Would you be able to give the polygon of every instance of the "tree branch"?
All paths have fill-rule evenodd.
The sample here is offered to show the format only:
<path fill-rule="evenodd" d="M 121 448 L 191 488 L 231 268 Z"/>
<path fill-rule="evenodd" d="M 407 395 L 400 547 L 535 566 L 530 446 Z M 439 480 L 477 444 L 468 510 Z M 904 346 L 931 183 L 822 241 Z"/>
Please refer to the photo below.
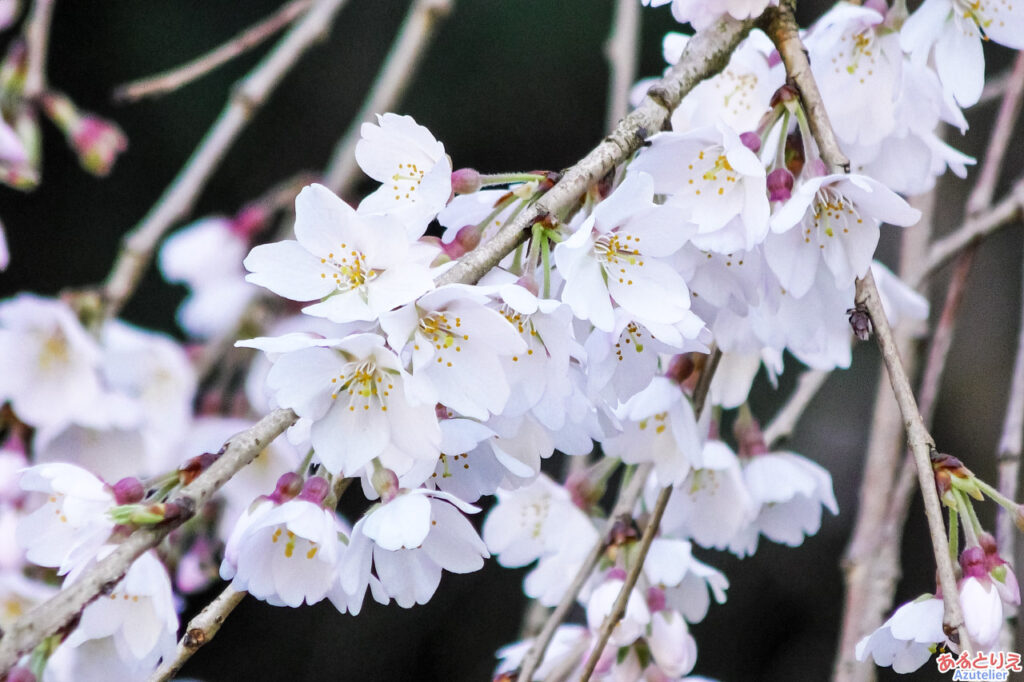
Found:
<path fill-rule="evenodd" d="M 784 406 L 764 429 L 763 434 L 765 442 L 770 449 L 778 442 L 791 436 L 799 420 L 818 392 L 831 375 L 831 371 L 826 371 L 809 369 L 803 372 L 798 379 L 797 385 Z"/>
<path fill-rule="evenodd" d="M 605 46 L 605 53 L 609 66 L 609 75 L 608 108 L 606 114 L 606 130 L 610 130 L 627 114 L 629 105 L 629 93 L 636 78 L 641 20 L 640 5 L 636 0 L 616 0 L 611 32 Z"/>
<path fill-rule="evenodd" d="M 115 317 L 136 288 L 161 238 L 179 220 L 187 215 L 205 184 L 239 134 L 265 102 L 284 76 L 313 44 L 324 36 L 334 17 L 347 0 L 318 0 L 277 44 L 274 48 L 236 87 L 225 108 L 181 171 L 143 220 L 124 237 L 122 246 L 102 291 L 106 317 Z"/>
<path fill-rule="evenodd" d="M 51 23 L 55 0 L 34 0 L 31 13 L 26 21 L 24 33 L 27 51 L 27 69 L 23 92 L 24 97 L 28 100 L 36 99 L 45 92 L 47 85 L 46 66 Z"/>
<path fill-rule="evenodd" d="M 229 584 L 223 591 L 189 622 L 185 632 L 178 644 L 174 657 L 163 661 L 159 667 L 149 678 L 149 682 L 165 682 L 173 678 L 188 659 L 215 636 L 230 613 L 238 606 L 248 593 L 244 591 L 236 591 Z"/>
<path fill-rule="evenodd" d="M 313 0 L 293 0 L 278 9 L 274 14 L 247 29 L 219 47 L 182 65 L 147 78 L 137 80 L 118 87 L 114 90 L 113 99 L 118 102 L 134 102 L 144 98 L 163 95 L 178 89 L 200 78 L 234 58 L 257 46 L 288 25 L 312 6 Z"/>
<path fill-rule="evenodd" d="M 882 306 L 872 273 L 869 268 L 865 275 L 857 280 L 855 300 L 858 308 L 867 312 L 873 325 L 874 333 L 885 363 L 917 468 L 919 485 L 922 491 L 935 560 L 944 597 L 944 621 L 951 631 L 956 630 L 962 649 L 971 650 L 959 602 L 954 568 L 948 550 L 948 541 L 931 465 L 931 454 L 935 447 L 921 416 L 891 328 Z M 835 172 L 848 171 L 848 161 L 841 151 L 825 112 L 824 104 L 812 75 L 806 53 L 801 42 L 791 0 L 783 0 L 778 9 L 770 8 L 765 14 L 768 33 L 779 50 L 789 76 L 800 92 L 811 129 L 824 161 Z"/>
<path fill-rule="evenodd" d="M 688 43 L 680 59 L 658 83 L 653 86 L 639 106 L 621 120 L 615 130 L 587 155 L 564 173 L 560 181 L 539 199 L 502 228 L 494 237 L 467 254 L 440 278 L 439 285 L 470 279 L 479 279 L 529 236 L 531 227 L 537 220 L 569 211 L 590 187 L 635 152 L 647 137 L 661 130 L 684 95 L 701 81 L 716 74 L 726 66 L 730 55 L 752 27 L 752 21 L 739 22 L 726 16 L 705 30 L 697 33 Z"/>
<path fill-rule="evenodd" d="M 326 167 L 323 184 L 339 195 L 359 178 L 359 167 L 355 158 L 355 148 L 361 137 L 360 130 L 363 122 L 371 120 L 374 114 L 390 111 L 403 94 L 422 59 L 423 53 L 430 42 L 442 19 L 451 12 L 455 0 L 416 0 L 410 9 L 399 31 L 396 39 L 367 97 L 349 128 L 336 146 Z"/>
<path fill-rule="evenodd" d="M 589 680 L 615 627 L 625 614 L 629 599 L 638 580 L 648 553 L 674 489 L 674 486 L 670 485 L 663 488 L 659 493 L 647 524 L 644 529 L 636 555 L 631 557 L 633 562 L 610 612 L 604 620 L 584 666 L 580 681 L 585 682 Z M 693 408 L 698 421 L 703 411 L 713 377 L 723 353 L 716 347 L 712 352 L 700 375 L 694 394 L 694 403 Z"/>
<path fill-rule="evenodd" d="M 46 637 L 70 623 L 88 603 L 120 580 L 136 558 L 159 543 L 166 535 L 189 519 L 237 472 L 252 461 L 269 443 L 298 419 L 291 409 L 279 409 L 266 416 L 251 428 L 231 438 L 225 445 L 219 458 L 191 483 L 183 487 L 169 502 L 179 506 L 180 515 L 158 526 L 137 529 L 109 555 L 85 571 L 80 579 L 18 620 L 0 639 L 0 675 L 5 674 L 17 661 L 20 655 L 32 649 Z"/>

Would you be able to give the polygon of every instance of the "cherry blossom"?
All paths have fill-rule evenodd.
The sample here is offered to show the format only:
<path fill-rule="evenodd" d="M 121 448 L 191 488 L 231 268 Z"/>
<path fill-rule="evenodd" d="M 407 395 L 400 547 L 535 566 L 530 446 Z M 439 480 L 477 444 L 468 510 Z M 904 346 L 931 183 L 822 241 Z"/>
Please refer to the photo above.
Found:
<path fill-rule="evenodd" d="M 859 642 L 856 648 L 856 659 L 863 661 L 870 655 L 878 666 L 892 667 L 896 673 L 907 673 L 916 670 L 930 659 L 935 645 L 946 640 L 943 628 L 943 601 L 931 595 L 924 595 L 916 600 L 903 605 L 876 631 Z"/>
<path fill-rule="evenodd" d="M 311 185 L 303 190 L 296 199 L 296 241 L 290 240 L 255 247 L 243 262 L 250 273 L 245 280 L 267 288 L 281 296 L 298 301 L 322 300 L 303 309 L 305 313 L 340 323 L 361 320 L 373 320 L 394 307 L 407 303 L 434 286 L 427 266 L 436 252 L 422 245 L 410 245 L 401 222 L 387 215 L 358 213 L 322 185 Z"/>

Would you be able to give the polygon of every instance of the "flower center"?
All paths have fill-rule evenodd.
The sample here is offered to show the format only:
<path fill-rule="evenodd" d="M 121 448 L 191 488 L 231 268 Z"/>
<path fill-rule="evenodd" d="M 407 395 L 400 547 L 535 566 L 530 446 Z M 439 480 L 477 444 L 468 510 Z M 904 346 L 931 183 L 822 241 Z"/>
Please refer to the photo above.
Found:
<path fill-rule="evenodd" d="M 828 237 L 833 237 L 838 233 L 847 234 L 851 225 L 861 224 L 863 221 L 853 203 L 833 188 L 823 187 L 818 190 L 815 198 L 812 217 L 813 229 L 817 231 L 819 238 L 823 234 Z M 810 243 L 811 239 L 812 227 L 805 227 L 805 243 Z M 824 248 L 824 244 L 820 244 L 820 248 Z"/>
<path fill-rule="evenodd" d="M 724 153 L 724 149 L 720 146 L 713 146 L 698 152 L 697 157 L 688 163 L 683 174 L 688 186 L 692 187 L 695 196 L 721 196 L 735 186 L 738 178 L 737 173 L 732 167 Z"/>
<path fill-rule="evenodd" d="M 327 265 L 328 269 L 321 273 L 321 278 L 326 279 L 329 275 L 333 280 L 338 291 L 345 292 L 360 288 L 377 277 L 380 272 L 368 267 L 365 254 L 357 250 L 348 248 L 346 244 L 341 243 L 339 252 L 329 252 L 326 257 L 320 259 L 322 265 Z"/>
<path fill-rule="evenodd" d="M 386 413 L 390 392 L 394 387 L 391 379 L 378 369 L 371 358 L 357 363 L 351 363 L 345 367 L 346 371 L 331 379 L 332 389 L 331 398 L 336 399 L 344 393 L 348 395 L 348 409 L 353 412 L 360 408 L 366 412 L 372 407 Z"/>
<path fill-rule="evenodd" d="M 422 181 L 425 171 L 420 169 L 416 163 L 408 162 L 410 163 L 399 163 L 397 172 L 391 176 L 394 198 L 396 201 L 409 200 L 415 201 L 415 191 Z"/>

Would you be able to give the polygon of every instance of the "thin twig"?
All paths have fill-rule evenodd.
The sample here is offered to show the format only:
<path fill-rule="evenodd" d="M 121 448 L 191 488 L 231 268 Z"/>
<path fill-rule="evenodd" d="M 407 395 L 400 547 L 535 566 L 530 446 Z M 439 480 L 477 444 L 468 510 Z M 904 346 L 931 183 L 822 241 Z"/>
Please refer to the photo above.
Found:
<path fill-rule="evenodd" d="M 961 227 L 954 232 L 934 242 L 929 251 L 925 268 L 917 279 L 907 281 L 910 285 L 916 287 L 965 248 L 1018 219 L 1024 206 L 1024 178 L 1016 182 L 1006 196 L 993 206 L 964 221 Z"/>
<path fill-rule="evenodd" d="M 236 591 L 229 584 L 217 597 L 203 608 L 201 612 L 191 620 L 178 644 L 173 658 L 165 660 L 149 678 L 149 682 L 165 682 L 173 678 L 188 659 L 217 634 L 228 615 L 238 606 L 248 593 L 244 591 Z"/>
<path fill-rule="evenodd" d="M 1022 307 L 1019 323 L 1018 344 L 1014 362 L 1014 366 L 1002 431 L 997 450 L 998 489 L 1001 494 L 1009 499 L 1017 499 L 1022 442 L 1024 435 L 1024 291 L 1022 291 L 1021 303 Z M 1016 529 L 1013 516 L 1000 506 L 997 511 L 996 526 L 996 537 L 1000 556 L 1016 565 L 1015 548 Z M 1018 628 L 1024 628 L 1024 614 L 1018 613 Z M 1013 650 L 1012 641 L 1007 641 L 1005 650 Z M 1024 285 L 1024 271 L 1020 277 Z"/>
<path fill-rule="evenodd" d="M 750 30 L 752 22 L 734 20 L 727 16 L 697 34 L 688 43 L 680 59 L 657 84 L 651 88 L 639 106 L 622 119 L 616 129 L 579 162 L 565 172 L 561 179 L 541 198 L 504 226 L 494 237 L 470 252 L 443 275 L 438 284 L 457 282 L 469 276 L 478 279 L 496 265 L 528 237 L 533 223 L 547 216 L 555 216 L 570 211 L 587 190 L 636 151 L 648 136 L 660 131 L 683 96 L 701 81 L 718 73 L 725 67 L 732 52 Z"/>
<path fill-rule="evenodd" d="M 45 92 L 47 85 L 47 57 L 51 26 L 55 0 L 35 0 L 30 14 L 26 21 L 24 32 L 27 51 L 27 71 L 24 84 L 23 95 L 27 100 L 35 99 Z"/>
<path fill-rule="evenodd" d="M 157 526 L 137 529 L 109 555 L 85 571 L 80 579 L 18 620 L 0 639 L 0 677 L 17 662 L 19 656 L 33 648 L 46 637 L 70 623 L 87 604 L 122 578 L 130 566 L 141 554 L 155 546 L 170 532 L 193 516 L 232 476 L 249 463 L 274 439 L 298 419 L 291 409 L 277 409 L 248 429 L 232 437 L 225 445 L 219 458 L 191 483 L 183 487 L 169 502 L 179 506 L 180 515 Z"/>
<path fill-rule="evenodd" d="M 935 559 L 944 598 L 944 622 L 958 634 L 960 644 L 964 650 L 971 650 L 959 602 L 955 574 L 949 552 L 942 511 L 935 486 L 931 460 L 934 442 L 924 425 L 890 325 L 884 311 L 872 273 L 870 269 L 857 282 L 855 299 L 858 309 L 865 311 L 870 317 L 904 424 L 908 441 L 916 463 Z M 848 170 L 848 162 L 839 148 L 810 68 L 806 52 L 800 38 L 791 0 L 784 0 L 777 9 L 770 8 L 765 14 L 768 32 L 779 51 L 790 79 L 799 89 L 811 130 L 825 163 L 835 172 Z"/>
<path fill-rule="evenodd" d="M 417 0 L 410 9 L 399 31 L 396 39 L 368 95 L 352 123 L 333 151 L 325 171 L 323 184 L 338 194 L 352 185 L 359 176 L 359 168 L 355 158 L 355 148 L 360 139 L 360 126 L 375 114 L 391 110 L 401 97 L 420 63 L 424 52 L 441 21 L 452 9 L 454 0 Z"/>
<path fill-rule="evenodd" d="M 629 599 L 638 580 L 648 553 L 674 489 L 674 486 L 670 485 L 662 489 L 659 493 L 635 554 L 630 556 L 633 562 L 610 612 L 605 618 L 592 646 L 580 677 L 580 682 L 588 682 L 615 627 L 625 614 Z M 715 348 L 701 372 L 698 383 L 694 391 L 694 412 L 698 420 L 702 414 L 711 383 L 722 355 L 721 351 Z"/>
<path fill-rule="evenodd" d="M 628 111 L 630 90 L 636 79 L 637 66 L 639 54 L 639 43 L 641 20 L 640 4 L 634 0 L 616 0 L 611 32 L 605 46 L 605 55 L 609 64 L 609 88 L 607 100 L 606 130 L 611 130 Z"/>
<path fill-rule="evenodd" d="M 257 46 L 288 25 L 312 6 L 313 0 L 293 0 L 280 8 L 272 15 L 247 29 L 219 47 L 182 65 L 147 78 L 137 80 L 118 87 L 114 90 L 113 99 L 118 102 L 134 102 L 147 97 L 155 97 L 172 92 L 204 76 L 225 63 Z"/>
<path fill-rule="evenodd" d="M 831 375 L 831 371 L 815 370 L 807 370 L 800 375 L 796 387 L 785 404 L 766 427 L 763 432 L 765 442 L 770 448 L 778 442 L 791 436 L 799 420 L 818 392 Z"/>
<path fill-rule="evenodd" d="M 324 37 L 334 17 L 347 0 L 318 0 L 276 45 L 270 53 L 238 84 L 223 111 L 179 174 L 141 222 L 125 236 L 119 253 L 102 291 L 107 317 L 116 316 L 139 283 L 160 239 L 177 221 L 187 215 L 205 184 L 236 138 L 265 102 L 284 76 L 313 44 Z"/>

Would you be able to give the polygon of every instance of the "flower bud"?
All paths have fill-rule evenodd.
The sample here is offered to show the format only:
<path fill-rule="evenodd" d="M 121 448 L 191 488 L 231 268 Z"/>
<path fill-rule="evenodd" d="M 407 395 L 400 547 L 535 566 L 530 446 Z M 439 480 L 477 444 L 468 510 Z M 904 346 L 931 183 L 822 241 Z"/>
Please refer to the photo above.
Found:
<path fill-rule="evenodd" d="M 690 353 L 684 353 L 674 356 L 670 361 L 666 377 L 676 383 L 681 385 L 692 375 L 696 368 L 695 364 Z"/>
<path fill-rule="evenodd" d="M 740 137 L 741 142 L 749 149 L 756 154 L 760 150 L 761 144 L 761 138 L 757 133 L 749 131 L 741 134 Z"/>
<path fill-rule="evenodd" d="M 27 667 L 18 666 L 11 669 L 5 678 L 6 682 L 36 682 L 37 678 Z"/>
<path fill-rule="evenodd" d="M 452 190 L 456 195 L 473 193 L 477 191 L 481 188 L 482 184 L 479 172 L 471 168 L 461 168 L 452 172 L 451 177 Z"/>
<path fill-rule="evenodd" d="M 321 506 L 329 491 L 330 486 L 327 480 L 319 476 L 313 476 L 307 480 L 297 498 L 312 502 Z"/>
<path fill-rule="evenodd" d="M 117 156 L 127 148 L 127 138 L 116 124 L 91 114 L 82 114 L 67 96 L 49 91 L 41 100 L 42 108 L 47 115 L 64 133 L 76 153 L 83 168 L 94 175 L 104 176 L 109 173 Z"/>
<path fill-rule="evenodd" d="M 245 242 L 249 242 L 255 234 L 262 230 L 265 226 L 270 213 L 267 208 L 259 204 L 252 204 L 242 208 L 229 223 L 229 230 Z"/>
<path fill-rule="evenodd" d="M 654 586 L 648 588 L 647 597 L 647 602 L 649 610 L 653 613 L 666 609 L 666 598 L 664 590 Z"/>
<path fill-rule="evenodd" d="M 985 552 L 980 546 L 972 546 L 964 550 L 959 557 L 959 561 L 964 578 L 973 577 L 977 578 L 986 577 L 988 572 L 985 566 Z"/>
<path fill-rule="evenodd" d="M 118 481 L 113 487 L 115 500 L 120 505 L 139 503 L 145 497 L 145 489 L 141 482 L 135 477 L 126 477 Z"/>
<path fill-rule="evenodd" d="M 293 472 L 287 472 L 279 477 L 274 490 L 267 498 L 276 504 L 280 504 L 296 497 L 303 489 L 303 482 L 301 476 Z"/>
<path fill-rule="evenodd" d="M 794 183 L 794 176 L 788 169 L 782 168 L 776 168 L 769 173 L 767 177 L 767 185 L 770 201 L 787 201 L 791 196 Z"/>
<path fill-rule="evenodd" d="M 769 106 L 773 108 L 781 104 L 799 101 L 799 94 L 795 87 L 788 84 L 784 84 L 776 90 L 771 97 Z"/>
<path fill-rule="evenodd" d="M 768 450 L 763 433 L 758 422 L 749 413 L 742 411 L 733 426 L 733 432 L 738 444 L 738 454 L 743 457 L 749 457 L 766 454 Z"/>
<path fill-rule="evenodd" d="M 802 136 L 799 129 L 787 135 L 785 144 L 784 157 L 784 163 L 786 168 L 796 177 L 800 176 L 807 161 L 804 148 Z M 820 161 L 820 159 L 816 159 L 811 162 L 813 169 L 818 167 L 813 165 L 813 161 Z M 812 175 L 825 175 L 823 171 Z M 824 164 L 822 163 L 820 168 L 824 171 Z"/>
<path fill-rule="evenodd" d="M 371 484 L 380 496 L 382 502 L 389 502 L 397 495 L 400 490 L 400 484 L 397 476 L 392 470 L 382 467 L 375 467 L 374 471 L 371 477 Z"/>
<path fill-rule="evenodd" d="M 480 230 L 474 225 L 466 225 L 458 230 L 455 239 L 451 242 L 446 244 L 442 243 L 441 247 L 445 253 L 453 260 L 459 258 L 477 247 L 481 240 Z"/>

